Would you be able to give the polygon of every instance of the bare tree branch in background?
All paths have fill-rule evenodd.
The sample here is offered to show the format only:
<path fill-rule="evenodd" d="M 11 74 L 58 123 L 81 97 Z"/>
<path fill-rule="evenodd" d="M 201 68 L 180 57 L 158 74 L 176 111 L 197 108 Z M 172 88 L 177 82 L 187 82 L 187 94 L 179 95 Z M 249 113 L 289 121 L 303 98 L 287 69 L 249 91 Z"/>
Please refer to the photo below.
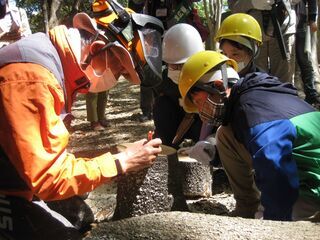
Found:
<path fill-rule="evenodd" d="M 47 0 L 42 0 L 41 3 L 43 13 L 44 19 L 44 29 L 47 34 L 49 30 L 48 17 L 49 12 L 48 9 L 48 4 Z"/>
<path fill-rule="evenodd" d="M 320 33 L 319 29 L 320 25 L 320 17 L 319 19 L 320 13 L 320 0 L 318 0 L 318 17 L 317 21 L 318 31 L 314 33 L 311 34 L 311 44 L 312 62 L 313 66 L 315 70 L 315 76 L 316 74 L 315 81 L 315 86 L 318 92 L 319 94 L 320 92 L 320 71 L 319 67 L 320 53 L 320 47 L 316 45 L 318 45 L 318 39 L 320 39 Z"/>
<path fill-rule="evenodd" d="M 317 39 L 320 39 L 320 30 L 319 32 L 320 24 L 320 16 L 319 18 L 320 14 L 320 0 L 318 0 L 318 13 L 317 24 L 318 28 L 317 35 Z M 317 59 L 319 63 L 320 60 L 320 47 L 318 47 L 317 52 Z"/>
<path fill-rule="evenodd" d="M 53 1 L 48 1 L 49 4 L 49 2 L 52 3 L 48 6 L 50 6 L 49 26 L 50 29 L 55 26 L 58 25 L 59 25 L 59 20 L 61 15 L 60 14 L 61 3 L 64 2 L 61 0 L 51 0 Z"/>
<path fill-rule="evenodd" d="M 215 50 L 217 49 L 217 44 L 215 40 L 215 37 L 216 33 L 220 26 L 221 17 L 222 9 L 222 0 L 218 0 L 212 1 L 214 0 L 203 0 L 204 8 L 205 15 L 207 20 L 209 32 L 209 36 L 207 41 L 206 44 L 206 49 Z"/>
<path fill-rule="evenodd" d="M 74 0 L 74 3 L 72 7 L 71 15 L 74 15 L 79 12 L 81 1 L 82 0 Z"/>

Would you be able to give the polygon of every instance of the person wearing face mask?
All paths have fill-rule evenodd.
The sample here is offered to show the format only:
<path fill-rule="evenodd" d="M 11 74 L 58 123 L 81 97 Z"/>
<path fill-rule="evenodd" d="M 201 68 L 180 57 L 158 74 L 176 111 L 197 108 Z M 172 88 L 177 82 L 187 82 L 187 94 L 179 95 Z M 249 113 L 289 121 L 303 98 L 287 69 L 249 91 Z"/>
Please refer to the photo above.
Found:
<path fill-rule="evenodd" d="M 254 218 L 260 202 L 263 207 L 263 219 L 288 221 L 295 220 L 311 220 L 318 217 L 320 206 L 320 147 L 320 140 L 318 135 L 320 128 L 320 113 L 307 103 L 298 97 L 297 92 L 293 85 L 289 83 L 283 83 L 277 78 L 261 72 L 249 73 L 235 83 L 230 90 L 228 84 L 233 81 L 237 74 L 229 69 L 236 68 L 236 62 L 215 51 L 203 51 L 195 54 L 188 59 L 182 69 L 179 81 L 179 87 L 184 108 L 187 112 L 198 112 L 203 121 L 222 125 L 218 128 L 216 136 L 216 145 L 224 168 L 226 172 L 236 200 L 236 208 L 230 215 L 249 218 Z"/>
<path fill-rule="evenodd" d="M 238 72 L 240 77 L 244 77 L 247 73 L 251 72 L 264 71 L 255 65 L 255 60 L 259 54 L 259 49 L 262 43 L 262 34 L 261 29 L 256 19 L 251 16 L 247 14 L 241 13 L 237 13 L 229 16 L 223 20 L 220 27 L 217 32 L 216 39 L 219 43 L 219 47 L 226 56 L 236 61 L 238 66 Z"/>
<path fill-rule="evenodd" d="M 115 79 L 119 74 L 123 74 L 134 84 L 140 84 L 141 80 L 136 70 L 130 54 L 123 46 L 115 41 L 109 42 L 103 32 L 97 29 L 96 22 L 84 13 L 77 13 L 73 20 L 73 28 L 67 29 L 63 24 L 50 30 L 48 35 L 41 33 L 35 33 L 5 47 L 0 50 L 0 172 L 0 219 L 4 220 L 0 227 L 0 239 L 82 239 L 80 232 L 74 226 L 71 221 L 47 206 L 46 202 L 55 200 L 60 201 L 89 192 L 101 185 L 109 182 L 120 175 L 141 170 L 152 165 L 161 150 L 161 139 L 154 139 L 149 142 L 145 139 L 135 142 L 132 146 L 117 154 L 112 154 L 108 152 L 93 158 L 76 157 L 67 151 L 69 134 L 63 122 L 64 115 L 70 111 L 76 93 L 80 91 L 84 93 L 103 86 L 107 88 L 114 83 L 109 81 L 111 72 Z"/>
<path fill-rule="evenodd" d="M 263 45 L 261 45 L 258 56 L 256 57 L 255 62 L 260 68 L 272 75 L 278 77 L 281 81 L 286 82 L 293 83 L 295 68 L 295 53 L 294 49 L 296 26 L 296 15 L 294 9 L 294 5 L 301 0 L 227 0 L 231 13 L 245 13 L 250 15 L 256 19 L 259 24 L 262 31 L 262 37 Z"/>
<path fill-rule="evenodd" d="M 216 145 L 215 130 L 222 124 L 225 113 L 225 103 L 227 98 L 227 94 L 226 90 L 239 80 L 239 76 L 236 71 L 237 68 L 235 62 L 231 60 L 230 61 L 224 56 L 220 54 L 216 55 L 213 54 L 214 60 L 216 61 L 216 65 L 220 65 L 224 64 L 222 68 L 215 71 L 209 71 L 201 76 L 197 83 L 192 87 L 191 83 L 185 84 L 187 83 L 180 84 L 181 79 L 185 77 L 185 76 L 180 75 L 179 82 L 179 88 L 182 99 L 181 103 L 184 109 L 187 113 L 198 113 L 199 116 L 204 126 L 211 126 L 210 131 L 193 146 L 179 149 L 179 152 L 186 154 L 190 157 L 195 159 L 205 165 L 213 164 L 219 166 L 220 162 L 219 156 L 216 150 Z M 206 100 L 198 103 L 196 98 L 193 102 L 202 108 L 197 111 L 196 107 L 190 108 L 188 102 L 192 95 L 198 95 L 203 96 L 208 96 Z M 228 75 L 228 79 L 225 79 L 225 82 L 221 81 L 224 75 Z M 189 98 L 185 98 L 185 94 L 189 94 Z M 202 55 L 206 56 L 206 51 L 204 51 Z M 203 62 L 199 60 L 199 64 L 203 64 Z M 210 92 L 209 96 L 206 92 Z"/>
<path fill-rule="evenodd" d="M 201 127 L 202 123 L 198 116 L 191 114 L 186 114 L 183 109 L 179 104 L 179 100 L 180 96 L 178 88 L 178 80 L 183 63 L 193 54 L 199 51 L 204 51 L 204 46 L 200 34 L 193 26 L 185 23 L 180 23 L 169 28 L 163 37 L 162 48 L 162 60 L 166 63 L 166 67 L 163 71 L 163 80 L 161 84 L 153 89 L 155 93 L 155 102 L 153 107 L 153 111 L 155 130 L 155 135 L 162 139 L 164 144 L 178 149 L 179 144 L 186 138 L 192 139 L 195 142 L 199 140 Z M 187 124 L 183 127 L 184 131 L 177 136 L 177 131 L 184 118 Z"/>
<path fill-rule="evenodd" d="M 106 63 L 105 70 L 101 73 L 94 71 L 92 67 L 90 70 L 90 75 L 91 79 L 95 79 L 91 83 L 89 91 L 86 95 L 86 102 L 87 118 L 91 125 L 91 129 L 97 131 L 102 130 L 109 125 L 105 117 L 105 110 L 107 101 L 108 90 L 114 87 L 117 83 L 117 79 L 119 78 L 121 74 L 126 72 L 122 65 L 117 63 L 116 61 L 113 61 L 113 59 L 118 58 L 111 52 L 113 51 L 107 52 L 106 50 L 105 55 Z M 119 43 L 117 47 L 122 47 Z M 101 82 L 100 79 L 104 79 Z M 105 89 L 108 89 L 106 92 Z"/>
<path fill-rule="evenodd" d="M 220 48 L 226 56 L 236 61 L 238 66 L 237 70 L 240 77 L 244 77 L 247 73 L 252 72 L 263 71 L 255 65 L 254 61 L 259 52 L 259 48 L 262 42 L 262 35 L 260 27 L 257 21 L 251 15 L 240 13 L 238 14 L 233 14 L 227 17 L 222 23 L 217 33 L 216 40 L 220 43 Z M 179 151 L 183 152 L 193 158 L 197 159 L 205 164 L 211 164 L 215 166 L 220 166 L 221 164 L 218 154 L 215 147 L 216 141 L 215 136 L 215 132 L 221 123 L 221 121 L 219 122 L 213 123 L 209 121 L 204 121 L 202 129 L 206 129 L 206 134 L 202 134 L 200 140 L 194 146 L 186 148 L 179 149 Z M 229 84 L 230 86 L 236 82 L 238 78 L 233 78 L 234 82 L 229 79 Z"/>

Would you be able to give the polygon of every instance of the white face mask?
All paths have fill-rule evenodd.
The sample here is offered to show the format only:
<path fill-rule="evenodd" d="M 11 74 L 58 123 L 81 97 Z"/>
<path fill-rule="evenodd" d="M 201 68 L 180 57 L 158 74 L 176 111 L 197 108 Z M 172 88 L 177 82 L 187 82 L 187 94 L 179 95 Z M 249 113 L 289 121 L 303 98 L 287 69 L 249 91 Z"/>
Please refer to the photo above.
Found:
<path fill-rule="evenodd" d="M 90 82 L 89 92 L 96 93 L 105 91 L 110 89 L 116 85 L 117 81 L 117 80 L 109 67 L 108 68 L 107 61 L 107 52 L 106 55 L 106 68 L 102 74 L 101 75 L 97 74 L 93 67 L 89 64 L 84 72 L 88 78 Z"/>
<path fill-rule="evenodd" d="M 169 68 L 168 71 L 168 77 L 176 84 L 178 84 L 180 73 L 182 71 L 178 70 L 173 70 Z"/>
<path fill-rule="evenodd" d="M 247 63 L 246 63 L 242 61 L 243 62 L 237 62 L 238 68 L 238 72 L 240 72 L 245 68 L 247 67 Z"/>

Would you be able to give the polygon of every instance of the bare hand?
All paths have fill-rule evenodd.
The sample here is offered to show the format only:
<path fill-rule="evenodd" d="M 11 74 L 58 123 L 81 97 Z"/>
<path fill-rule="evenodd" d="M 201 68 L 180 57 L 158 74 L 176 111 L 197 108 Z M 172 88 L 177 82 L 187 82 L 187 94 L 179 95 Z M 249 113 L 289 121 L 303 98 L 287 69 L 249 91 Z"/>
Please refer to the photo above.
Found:
<path fill-rule="evenodd" d="M 161 143 L 161 139 L 157 138 L 148 142 L 144 139 L 133 143 L 128 146 L 124 151 L 120 153 L 115 155 L 115 157 L 119 159 L 123 172 L 125 173 L 138 171 L 144 168 L 149 167 L 153 164 L 157 156 L 162 150 L 160 146 L 162 142 Z"/>

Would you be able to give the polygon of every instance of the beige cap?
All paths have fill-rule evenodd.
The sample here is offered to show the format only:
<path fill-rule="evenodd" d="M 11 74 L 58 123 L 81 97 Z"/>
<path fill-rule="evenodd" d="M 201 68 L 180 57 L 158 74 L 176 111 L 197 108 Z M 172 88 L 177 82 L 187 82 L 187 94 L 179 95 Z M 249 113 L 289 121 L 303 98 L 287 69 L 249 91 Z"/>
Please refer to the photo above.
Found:
<path fill-rule="evenodd" d="M 119 42 L 113 42 L 115 43 L 110 49 L 124 68 L 125 68 L 129 75 L 123 74 L 124 76 L 128 78 L 128 80 L 134 84 L 139 84 L 142 82 L 141 81 L 137 72 L 136 72 L 134 63 L 130 54 Z M 97 24 L 95 20 L 89 17 L 89 15 L 85 13 L 81 12 L 76 14 L 73 19 L 73 27 L 76 28 L 80 30 L 84 30 L 94 35 L 98 32 L 99 32 L 99 38 L 105 42 L 106 43 L 110 42 L 106 36 L 105 36 L 103 31 L 97 28 Z"/>
<path fill-rule="evenodd" d="M 79 13 L 77 13 L 73 18 L 73 27 L 78 29 L 80 30 L 84 30 L 94 35 L 98 32 L 100 33 L 99 36 L 100 39 L 106 42 L 108 42 L 108 40 L 105 36 L 103 31 L 98 29 L 97 26 L 97 24 L 95 20 L 89 17 L 89 15 L 83 12 Z"/>
<path fill-rule="evenodd" d="M 118 60 L 125 69 L 127 71 L 128 75 L 127 74 L 123 74 L 125 78 L 127 78 L 131 83 L 135 84 L 139 84 L 142 82 L 141 81 L 138 74 L 135 69 L 134 64 L 134 63 L 130 54 L 119 42 L 114 42 L 115 44 L 110 49 L 114 55 L 118 58 Z"/>

